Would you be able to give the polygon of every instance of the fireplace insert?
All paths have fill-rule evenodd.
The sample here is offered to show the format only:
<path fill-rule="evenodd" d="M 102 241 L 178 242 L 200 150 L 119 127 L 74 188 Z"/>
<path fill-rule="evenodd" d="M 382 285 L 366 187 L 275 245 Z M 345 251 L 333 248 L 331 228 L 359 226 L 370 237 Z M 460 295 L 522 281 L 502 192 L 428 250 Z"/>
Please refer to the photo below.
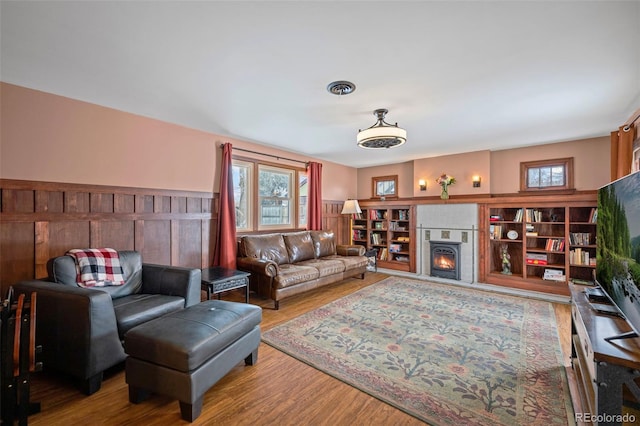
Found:
<path fill-rule="evenodd" d="M 430 244 L 431 249 L 430 256 L 430 275 L 432 276 L 457 280 L 461 280 L 460 261 L 460 242 L 431 241 Z"/>

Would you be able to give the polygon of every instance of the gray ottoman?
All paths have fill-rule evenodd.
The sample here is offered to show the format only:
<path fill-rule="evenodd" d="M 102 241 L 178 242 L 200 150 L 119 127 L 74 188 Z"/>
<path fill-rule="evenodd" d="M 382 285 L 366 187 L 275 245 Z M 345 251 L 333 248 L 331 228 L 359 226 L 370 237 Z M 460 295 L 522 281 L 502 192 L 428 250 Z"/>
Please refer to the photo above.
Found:
<path fill-rule="evenodd" d="M 204 393 L 243 359 L 248 366 L 256 363 L 260 341 L 261 308 L 250 304 L 213 300 L 209 300 L 140 325 L 127 332 L 124 338 L 125 351 L 128 355 L 126 362 L 126 382 L 129 386 L 129 401 L 137 404 L 153 393 L 169 396 L 179 400 L 182 419 L 192 422 L 201 414 Z"/>

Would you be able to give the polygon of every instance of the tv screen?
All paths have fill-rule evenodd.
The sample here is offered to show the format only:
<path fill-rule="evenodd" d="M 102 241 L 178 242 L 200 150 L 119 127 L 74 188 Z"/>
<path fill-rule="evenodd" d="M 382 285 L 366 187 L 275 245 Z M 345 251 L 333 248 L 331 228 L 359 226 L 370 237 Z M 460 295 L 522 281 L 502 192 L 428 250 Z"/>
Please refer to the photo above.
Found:
<path fill-rule="evenodd" d="M 640 172 L 636 172 L 604 186 L 598 190 L 596 269 L 596 280 L 612 301 L 622 313 L 635 332 L 614 336 L 606 339 L 630 337 L 637 337 L 640 330 Z"/>

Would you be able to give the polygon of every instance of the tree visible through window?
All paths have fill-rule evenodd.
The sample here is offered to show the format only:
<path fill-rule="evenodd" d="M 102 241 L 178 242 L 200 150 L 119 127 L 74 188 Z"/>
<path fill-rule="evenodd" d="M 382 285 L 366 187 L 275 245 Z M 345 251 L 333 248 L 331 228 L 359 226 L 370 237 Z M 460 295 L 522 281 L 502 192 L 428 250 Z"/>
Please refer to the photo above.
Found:
<path fill-rule="evenodd" d="M 527 162 L 521 162 L 521 183 L 520 187 L 521 191 L 533 191 L 548 190 L 573 189 L 573 158 L 565 158 L 561 159 Z"/>

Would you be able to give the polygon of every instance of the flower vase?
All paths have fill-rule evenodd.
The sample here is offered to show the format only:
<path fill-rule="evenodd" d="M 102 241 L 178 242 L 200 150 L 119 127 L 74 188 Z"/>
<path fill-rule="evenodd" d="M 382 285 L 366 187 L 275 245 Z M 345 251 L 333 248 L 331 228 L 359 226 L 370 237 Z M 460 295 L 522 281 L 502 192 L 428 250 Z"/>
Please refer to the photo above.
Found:
<path fill-rule="evenodd" d="M 441 196 L 439 197 L 444 200 L 449 199 L 448 189 L 446 185 L 443 185 L 442 188 Z"/>

